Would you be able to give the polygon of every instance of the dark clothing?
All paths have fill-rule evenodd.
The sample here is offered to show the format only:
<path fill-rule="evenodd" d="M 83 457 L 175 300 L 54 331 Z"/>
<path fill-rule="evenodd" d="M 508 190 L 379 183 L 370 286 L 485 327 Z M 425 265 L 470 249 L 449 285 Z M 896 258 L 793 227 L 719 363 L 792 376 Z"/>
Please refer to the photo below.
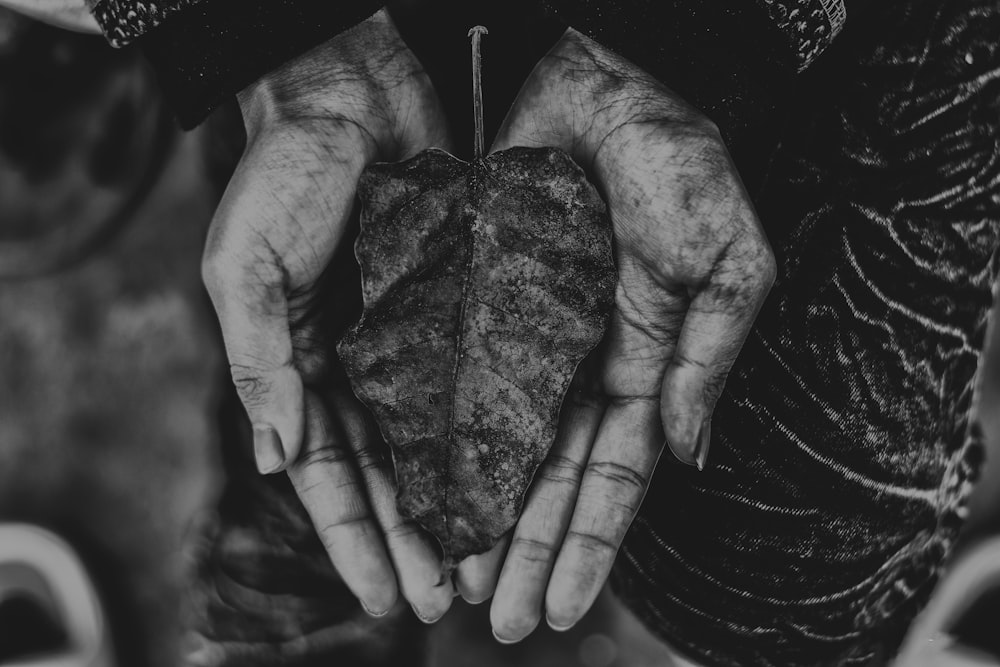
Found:
<path fill-rule="evenodd" d="M 783 2 L 739 3 L 612 3 L 551 1 L 556 16 L 629 56 L 703 109 L 723 128 L 779 260 L 778 280 L 726 386 L 714 418 L 711 454 L 706 472 L 663 464 L 628 536 L 612 577 L 617 591 L 653 631 L 687 654 L 711 666 L 880 664 L 895 652 L 911 620 L 927 599 L 958 533 L 983 452 L 970 413 L 1000 239 L 1000 47 L 1000 7 L 987 0 L 888 0 L 848 27 L 837 43 L 796 82 L 792 76 L 829 42 L 815 22 L 795 20 Z M 260 478 L 253 465 L 245 431 L 226 439 L 231 477 L 202 569 L 193 609 L 201 648 L 191 665 L 417 665 L 423 626 L 407 613 L 376 621 L 367 617 L 337 577 L 285 477 Z M 438 36 L 419 24 L 420 12 L 402 3 L 396 9 L 404 34 L 429 68 L 452 119 L 468 118 L 465 71 L 450 69 Z M 513 54 L 486 111 L 495 128 L 532 61 L 558 36 L 561 23 L 530 22 L 515 29 L 531 37 L 510 47 L 494 29 L 486 48 Z M 277 47 L 245 72 L 231 56 L 247 46 L 234 34 L 225 45 L 206 39 L 193 53 L 216 48 L 221 63 L 198 94 L 179 73 L 174 99 L 191 99 L 189 122 L 208 109 L 213 86 L 228 95 L 269 61 L 289 56 Z M 158 68 L 162 79 L 183 40 L 180 28 L 171 34 L 168 20 L 147 36 L 162 43 Z M 297 20 L 313 25 L 304 13 L 275 28 L 275 39 L 288 39 Z M 224 0 L 202 0 L 197 10 L 207 15 Z M 688 21 L 661 21 L 660 7 Z M 234 398 L 230 422 L 245 422 Z M 224 11 L 211 20 L 226 33 Z M 178 27 L 195 14 L 178 12 Z"/>
<path fill-rule="evenodd" d="M 868 26 L 852 26 L 804 82 L 790 124 L 755 203 L 779 262 L 779 277 L 726 385 L 715 415 L 710 464 L 705 473 L 661 465 L 618 559 L 615 582 L 627 604 L 674 645 L 712 665 L 867 665 L 892 656 L 915 613 L 924 605 L 953 547 L 984 450 L 969 415 L 997 265 L 1000 230 L 1000 47 L 1000 5 L 986 0 L 886 3 Z"/>
<path fill-rule="evenodd" d="M 846 12 L 842 0 L 716 0 L 710 4 L 675 0 L 532 0 L 528 2 L 462 2 L 427 0 L 419 4 L 419 11 L 444 19 L 428 23 L 432 30 L 458 16 L 482 23 L 502 39 L 494 27 L 512 13 L 536 14 L 575 28 L 611 46 L 650 71 L 670 74 L 665 80 L 672 85 L 697 71 L 701 100 L 691 99 L 720 125 L 726 136 L 733 121 L 751 125 L 786 89 L 795 72 L 805 69 L 827 48 L 844 23 Z M 184 127 L 194 127 L 219 103 L 276 66 L 365 19 L 386 3 L 378 0 L 144 0 L 91 0 L 92 9 L 110 41 L 119 47 L 135 40 L 152 62 L 165 93 Z M 396 0 L 389 8 L 405 12 L 416 5 L 413 0 Z"/>

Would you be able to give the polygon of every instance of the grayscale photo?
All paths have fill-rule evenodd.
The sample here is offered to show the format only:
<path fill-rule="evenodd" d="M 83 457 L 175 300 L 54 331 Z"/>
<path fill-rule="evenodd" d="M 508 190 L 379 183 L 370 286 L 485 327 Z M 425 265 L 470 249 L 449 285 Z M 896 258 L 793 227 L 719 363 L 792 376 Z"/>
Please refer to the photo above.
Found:
<path fill-rule="evenodd" d="M 0 667 L 1000 667 L 1000 0 L 0 0 Z"/>

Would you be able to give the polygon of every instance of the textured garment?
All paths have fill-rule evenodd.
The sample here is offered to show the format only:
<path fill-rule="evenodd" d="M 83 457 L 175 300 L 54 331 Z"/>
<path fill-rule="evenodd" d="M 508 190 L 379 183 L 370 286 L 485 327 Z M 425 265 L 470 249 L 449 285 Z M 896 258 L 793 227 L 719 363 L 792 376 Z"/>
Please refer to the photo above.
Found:
<path fill-rule="evenodd" d="M 839 0 L 758 0 L 765 7 L 770 18 L 786 37 L 797 68 L 801 71 L 808 67 L 830 44 L 843 27 L 847 16 L 846 6 Z"/>
<path fill-rule="evenodd" d="M 502 10 L 534 14 L 543 9 L 552 17 L 593 37 L 632 58 L 636 50 L 647 56 L 659 50 L 656 60 L 667 65 L 670 81 L 692 71 L 720 84 L 715 95 L 692 101 L 708 112 L 719 110 L 717 122 L 725 131 L 738 118 L 750 127 L 769 112 L 795 72 L 805 69 L 827 48 L 846 20 L 845 0 L 716 0 L 710 4 L 685 0 L 538 0 L 507 2 L 456 3 L 451 0 L 399 0 L 388 4 L 396 12 L 417 11 L 446 18 Z M 377 0 L 87 0 L 111 44 L 121 46 L 136 41 L 153 64 L 166 97 L 185 129 L 195 126 L 221 102 L 284 61 L 301 54 L 372 15 L 386 2 Z"/>
<path fill-rule="evenodd" d="M 136 42 L 152 65 L 165 96 L 184 128 L 195 127 L 214 108 L 271 70 L 373 15 L 382 6 L 382 0 L 354 0 L 350 2 L 335 2 L 331 0 L 200 0 L 147 34 Z"/>
<path fill-rule="evenodd" d="M 846 15 L 844 0 L 757 0 L 777 26 L 786 36 L 796 64 L 800 69 L 808 66 L 828 45 L 843 25 Z M 160 25 L 166 18 L 195 4 L 214 2 L 219 0 L 87 0 L 88 5 L 108 39 L 115 47 L 123 46 Z M 610 7 L 613 12 L 617 6 L 626 12 L 632 10 L 628 5 L 633 4 L 640 8 L 643 2 L 621 2 L 588 3 Z M 341 0 L 337 7 L 348 13 L 356 13 L 351 4 L 367 4 L 357 0 L 352 3 Z M 316 7 L 319 12 L 326 12 L 330 3 L 325 3 L 327 8 Z"/>
<path fill-rule="evenodd" d="M 629 605 L 668 641 L 710 665 L 826 665 L 875 664 L 893 653 L 913 616 L 926 600 L 955 539 L 983 451 L 968 419 L 996 267 L 1000 228 L 1000 6 L 987 0 L 957 2 L 893 3 L 864 31 L 846 34 L 838 58 L 804 87 L 794 127 L 779 152 L 757 207 L 779 259 L 779 278 L 730 378 L 716 412 L 709 468 L 704 472 L 661 466 L 619 558 L 615 581 Z"/>
<path fill-rule="evenodd" d="M 158 26 L 168 17 L 192 5 L 205 0 L 86 0 L 88 7 L 112 46 L 121 47 Z"/>
<path fill-rule="evenodd" d="M 923 605 L 952 548 L 983 453 L 969 416 L 997 262 L 1000 217 L 1000 6 L 986 0 L 887 2 L 863 24 L 850 26 L 831 52 L 807 73 L 777 154 L 747 155 L 742 164 L 771 164 L 754 200 L 779 260 L 779 277 L 731 376 L 717 410 L 707 471 L 662 465 L 615 566 L 617 592 L 650 628 L 676 647 L 709 666 L 883 664 L 894 652 L 913 617 Z M 232 476 L 194 601 L 197 665 L 419 664 L 417 648 L 398 661 L 422 630 L 412 615 L 371 622 L 338 582 L 287 480 L 255 476 L 245 434 L 229 439 Z"/>

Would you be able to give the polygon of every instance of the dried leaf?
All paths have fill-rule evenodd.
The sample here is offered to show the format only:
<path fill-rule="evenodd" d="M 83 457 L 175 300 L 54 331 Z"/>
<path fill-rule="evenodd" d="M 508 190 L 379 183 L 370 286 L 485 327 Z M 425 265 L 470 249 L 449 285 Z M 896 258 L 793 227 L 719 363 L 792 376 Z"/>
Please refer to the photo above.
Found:
<path fill-rule="evenodd" d="M 605 205 L 572 158 L 557 149 L 512 148 L 469 164 L 434 148 L 401 163 L 372 165 L 361 180 L 362 230 L 355 249 L 362 269 L 364 312 L 361 321 L 343 338 L 338 349 L 357 395 L 370 408 L 393 452 L 399 486 L 399 511 L 423 525 L 441 541 L 449 568 L 466 556 L 490 549 L 516 522 L 528 483 L 554 440 L 560 405 L 578 364 L 602 337 L 612 303 L 616 277 Z"/>

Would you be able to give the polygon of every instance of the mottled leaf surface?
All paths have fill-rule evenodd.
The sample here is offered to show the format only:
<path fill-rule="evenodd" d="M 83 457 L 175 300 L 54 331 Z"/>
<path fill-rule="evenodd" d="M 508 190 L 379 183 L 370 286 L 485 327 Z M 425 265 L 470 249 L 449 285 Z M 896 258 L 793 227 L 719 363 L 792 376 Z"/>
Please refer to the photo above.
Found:
<path fill-rule="evenodd" d="M 342 340 L 338 349 L 356 393 L 373 413 L 393 453 L 399 487 L 400 512 L 422 524 L 442 542 L 448 566 L 492 547 L 516 522 L 527 486 L 554 439 L 560 405 L 577 365 L 602 338 L 616 283 L 606 206 L 567 153 L 554 149 L 512 148 L 470 164 L 434 148 L 401 163 L 372 165 L 365 173 L 358 188 L 363 211 L 356 254 L 362 269 L 364 312 L 361 320 Z"/>

